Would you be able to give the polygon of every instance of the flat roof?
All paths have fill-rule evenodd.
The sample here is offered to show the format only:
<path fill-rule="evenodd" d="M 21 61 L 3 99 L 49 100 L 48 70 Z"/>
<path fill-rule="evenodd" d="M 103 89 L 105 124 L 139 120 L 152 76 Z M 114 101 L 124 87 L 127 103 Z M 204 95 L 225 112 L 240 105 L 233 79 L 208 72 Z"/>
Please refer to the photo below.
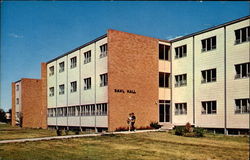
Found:
<path fill-rule="evenodd" d="M 108 36 L 107 35 L 106 33 L 105 35 L 103 35 L 97 38 L 82 45 L 72 50 L 65 53 L 64 54 L 57 57 L 45 63 L 47 63 L 47 64 L 52 62 L 56 60 L 69 54 L 73 52 L 83 48 L 87 46 L 100 40 Z"/>
<path fill-rule="evenodd" d="M 187 36 L 182 36 L 182 37 L 171 40 L 170 41 L 171 43 L 174 42 L 185 39 L 191 37 L 207 32 L 220 28 L 236 23 L 250 18 L 249 14 L 248 16 L 243 17 L 229 22 L 218 25 L 210 28 L 206 29 L 190 34 L 186 35 Z"/>

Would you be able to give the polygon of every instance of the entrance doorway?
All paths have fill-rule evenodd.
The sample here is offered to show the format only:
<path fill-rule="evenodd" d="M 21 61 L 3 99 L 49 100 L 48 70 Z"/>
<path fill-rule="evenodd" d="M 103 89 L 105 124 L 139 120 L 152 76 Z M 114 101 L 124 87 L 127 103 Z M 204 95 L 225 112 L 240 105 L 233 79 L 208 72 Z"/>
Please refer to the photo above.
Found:
<path fill-rule="evenodd" d="M 163 100 L 159 100 L 159 122 L 170 122 L 170 101 Z"/>

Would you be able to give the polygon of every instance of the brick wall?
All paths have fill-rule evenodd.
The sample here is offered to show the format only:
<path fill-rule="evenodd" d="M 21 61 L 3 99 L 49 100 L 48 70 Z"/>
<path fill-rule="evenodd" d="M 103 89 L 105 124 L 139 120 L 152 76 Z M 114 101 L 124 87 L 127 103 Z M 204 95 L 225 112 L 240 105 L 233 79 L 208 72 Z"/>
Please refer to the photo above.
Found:
<path fill-rule="evenodd" d="M 114 130 L 119 127 L 127 127 L 126 121 L 129 113 L 134 112 L 137 118 L 135 126 L 138 127 L 145 126 L 149 126 L 150 122 L 158 120 L 158 105 L 157 107 L 158 98 L 158 40 L 156 39 L 138 35 L 113 30 L 109 30 L 108 33 L 108 99 L 109 108 L 108 112 L 108 120 L 109 130 Z M 122 89 L 126 93 L 119 92 L 115 92 L 114 89 Z M 136 92 L 135 94 L 127 93 L 127 90 L 133 90 Z"/>
<path fill-rule="evenodd" d="M 11 122 L 12 126 L 15 126 L 16 124 L 15 111 L 16 113 L 15 104 L 16 104 L 15 99 L 16 99 L 15 96 L 16 98 L 15 93 L 15 84 L 13 81 L 11 85 L 12 85 L 12 109 L 11 118 Z"/>
<path fill-rule="evenodd" d="M 42 87 L 41 94 L 41 103 L 42 101 L 41 108 L 42 106 L 41 111 L 42 119 L 41 123 L 41 127 L 43 128 L 47 128 L 47 64 L 45 63 L 41 63 L 41 89 Z"/>

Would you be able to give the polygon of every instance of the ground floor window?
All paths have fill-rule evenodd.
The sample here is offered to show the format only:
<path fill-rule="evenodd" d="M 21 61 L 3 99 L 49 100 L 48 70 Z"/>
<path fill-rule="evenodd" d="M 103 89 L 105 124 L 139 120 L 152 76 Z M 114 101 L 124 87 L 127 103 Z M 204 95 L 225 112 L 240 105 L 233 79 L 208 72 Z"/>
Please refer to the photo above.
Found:
<path fill-rule="evenodd" d="M 170 101 L 166 100 L 159 100 L 159 122 L 170 122 Z"/>
<path fill-rule="evenodd" d="M 187 113 L 187 103 L 175 103 L 175 115 L 186 115 Z"/>

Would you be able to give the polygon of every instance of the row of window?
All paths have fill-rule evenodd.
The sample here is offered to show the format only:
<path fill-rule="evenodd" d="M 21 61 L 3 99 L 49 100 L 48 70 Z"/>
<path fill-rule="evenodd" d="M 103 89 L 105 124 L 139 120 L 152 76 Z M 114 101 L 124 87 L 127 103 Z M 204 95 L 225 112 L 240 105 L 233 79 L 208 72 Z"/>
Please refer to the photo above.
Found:
<path fill-rule="evenodd" d="M 250 63 L 242 63 L 244 64 L 239 64 L 235 65 L 235 70 L 236 72 L 235 79 L 244 78 L 250 77 Z M 201 83 L 205 83 L 214 82 L 216 81 L 217 74 L 216 73 L 216 69 L 208 69 L 210 70 L 205 70 L 201 71 L 202 78 Z M 175 78 L 175 87 L 186 86 L 187 84 L 187 74 L 182 74 L 180 75 L 176 75 Z M 160 86 L 161 87 L 162 87 L 161 83 L 163 82 L 161 81 Z M 160 75 L 160 80 L 161 80 L 161 76 Z M 167 84 L 166 86 L 168 86 Z"/>
<path fill-rule="evenodd" d="M 48 110 L 48 117 L 60 117 L 77 116 L 106 116 L 107 114 L 107 103 L 103 103 L 94 105 L 96 104 L 73 106 L 68 107 L 50 108 Z"/>
<path fill-rule="evenodd" d="M 108 50 L 107 44 L 103 44 L 105 45 L 100 46 L 100 58 L 106 57 L 107 55 L 107 48 Z M 91 50 L 88 51 L 84 53 L 83 52 L 84 58 L 84 64 L 90 63 L 91 61 Z M 71 69 L 77 67 L 77 58 L 76 56 L 71 58 L 70 59 L 70 67 Z M 59 65 L 59 73 L 64 72 L 65 68 L 65 64 L 64 62 L 60 62 Z M 52 67 L 49 67 L 49 76 L 53 76 L 54 74 L 54 66 L 50 66 Z"/>
<path fill-rule="evenodd" d="M 106 74 L 101 74 L 100 77 L 100 87 L 107 86 L 108 82 L 108 75 Z M 84 90 L 88 90 L 91 89 L 91 77 L 87 78 L 85 78 L 84 81 Z M 70 91 L 71 93 L 76 92 L 77 92 L 77 81 L 72 81 L 74 82 L 70 82 Z M 62 84 L 60 85 L 59 86 L 59 95 L 63 95 L 65 92 L 65 86 L 66 85 Z M 50 97 L 54 96 L 54 91 L 55 91 L 54 87 L 50 87 L 49 90 L 49 95 Z"/>
<path fill-rule="evenodd" d="M 250 113 L 250 99 L 246 99 L 248 98 L 244 99 L 235 99 L 235 114 L 241 114 Z M 216 114 L 217 112 L 217 102 L 215 101 L 204 101 L 202 102 L 201 103 L 202 107 L 201 110 L 201 114 Z M 175 115 L 183 115 L 187 114 L 187 103 L 175 103 Z"/>
<path fill-rule="evenodd" d="M 235 31 L 235 44 L 239 44 L 245 42 L 250 41 L 250 27 L 246 27 L 236 30 Z M 204 52 L 216 49 L 217 45 L 217 43 L 216 36 L 212 36 L 214 37 L 211 37 L 201 40 L 201 45 L 202 47 L 201 52 Z M 175 48 L 175 59 L 176 59 L 188 56 L 187 55 L 187 45 L 183 45 Z"/>

